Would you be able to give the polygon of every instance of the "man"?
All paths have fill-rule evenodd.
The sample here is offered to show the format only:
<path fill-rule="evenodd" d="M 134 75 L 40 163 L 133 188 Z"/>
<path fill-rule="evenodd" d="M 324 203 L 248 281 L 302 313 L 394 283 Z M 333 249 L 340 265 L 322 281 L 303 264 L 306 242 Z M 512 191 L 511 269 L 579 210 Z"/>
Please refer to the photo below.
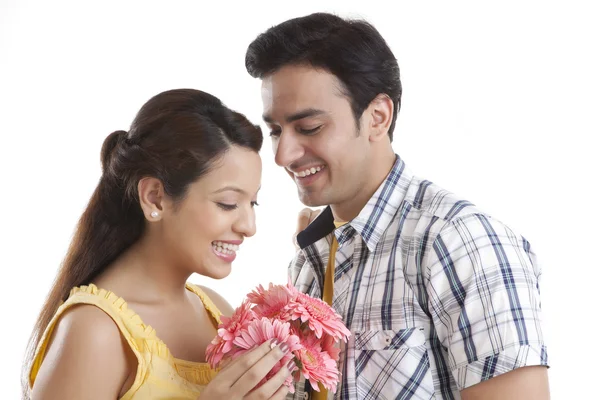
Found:
<path fill-rule="evenodd" d="M 297 238 L 300 249 L 290 266 L 290 276 L 297 289 L 329 302 L 341 315 L 353 335 L 343 349 L 339 364 L 342 375 L 335 399 L 549 399 L 546 350 L 540 326 L 539 268 L 527 240 L 473 205 L 430 182 L 416 177 L 394 152 L 391 144 L 402 92 L 397 61 L 379 32 L 364 20 L 346 20 L 330 14 L 319 13 L 281 23 L 255 38 L 246 52 L 246 67 L 251 76 L 262 79 L 263 118 L 270 129 L 276 163 L 295 181 L 301 201 L 308 206 L 328 206 Z M 298 384 L 293 398 L 326 398 L 325 390 L 312 391 L 306 381 Z"/>

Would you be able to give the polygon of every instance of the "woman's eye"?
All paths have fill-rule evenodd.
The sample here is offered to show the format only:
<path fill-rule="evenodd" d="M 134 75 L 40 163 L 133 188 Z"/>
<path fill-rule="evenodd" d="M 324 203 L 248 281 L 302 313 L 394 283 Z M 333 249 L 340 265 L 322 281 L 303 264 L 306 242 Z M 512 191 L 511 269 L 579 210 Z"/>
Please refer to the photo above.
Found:
<path fill-rule="evenodd" d="M 220 208 L 226 211 L 230 211 L 234 210 L 238 207 L 237 204 L 215 203 L 220 207 Z"/>
<path fill-rule="evenodd" d="M 252 207 L 258 206 L 259 205 L 257 201 L 252 201 L 251 204 Z"/>

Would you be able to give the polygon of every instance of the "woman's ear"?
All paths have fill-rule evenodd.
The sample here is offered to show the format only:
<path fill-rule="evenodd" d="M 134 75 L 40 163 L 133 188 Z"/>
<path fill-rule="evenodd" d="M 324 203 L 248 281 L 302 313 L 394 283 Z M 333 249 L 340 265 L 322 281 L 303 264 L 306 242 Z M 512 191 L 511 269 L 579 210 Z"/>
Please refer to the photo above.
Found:
<path fill-rule="evenodd" d="M 163 214 L 165 202 L 164 188 L 162 183 L 159 179 L 152 177 L 144 177 L 138 183 L 138 189 L 140 205 L 145 216 L 148 221 L 157 221 L 161 219 Z"/>

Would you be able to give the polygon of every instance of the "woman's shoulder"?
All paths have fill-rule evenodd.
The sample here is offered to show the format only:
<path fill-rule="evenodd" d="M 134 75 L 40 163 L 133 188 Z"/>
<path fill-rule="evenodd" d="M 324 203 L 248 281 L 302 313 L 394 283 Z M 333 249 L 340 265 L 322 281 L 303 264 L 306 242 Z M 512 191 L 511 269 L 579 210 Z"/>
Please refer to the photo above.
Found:
<path fill-rule="evenodd" d="M 187 285 L 197 289 L 211 300 L 218 309 L 222 315 L 227 316 L 232 315 L 234 310 L 227 300 L 221 295 L 212 289 L 202 285 L 194 284 L 189 284 Z"/>
<path fill-rule="evenodd" d="M 118 356 L 124 354 L 123 339 L 120 331 L 114 320 L 103 310 L 93 305 L 83 304 L 77 304 L 70 308 L 63 314 L 58 322 L 53 334 L 54 338 L 53 342 L 60 343 L 68 343 L 71 350 L 77 349 L 71 355 L 79 355 L 83 357 L 92 358 L 96 361 L 102 361 L 119 360 Z"/>
<path fill-rule="evenodd" d="M 106 394 L 119 393 L 126 378 L 129 370 L 127 348 L 120 333 L 119 329 L 110 316 L 96 306 L 84 304 L 79 304 L 67 309 L 57 322 L 48 343 L 47 350 L 43 357 L 43 362 L 34 377 L 35 382 L 34 389 L 63 395 L 78 394 L 77 382 L 93 382 L 93 386 L 100 385 L 96 390 Z"/>

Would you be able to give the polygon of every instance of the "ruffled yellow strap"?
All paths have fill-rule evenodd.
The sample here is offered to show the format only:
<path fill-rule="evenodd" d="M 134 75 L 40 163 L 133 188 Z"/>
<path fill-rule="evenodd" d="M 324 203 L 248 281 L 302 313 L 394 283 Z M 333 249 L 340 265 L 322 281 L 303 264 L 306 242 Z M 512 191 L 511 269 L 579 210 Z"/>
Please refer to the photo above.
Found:
<path fill-rule="evenodd" d="M 134 386 L 140 382 L 139 378 L 145 374 L 148 367 L 144 353 L 151 353 L 169 361 L 186 380 L 194 383 L 205 384 L 213 377 L 216 371 L 210 369 L 209 364 L 187 362 L 174 358 L 165 343 L 157 337 L 156 332 L 150 325 L 146 325 L 138 314 L 128 307 L 124 299 L 109 291 L 91 285 L 76 287 L 71 290 L 69 298 L 60 306 L 44 333 L 36 351 L 34 361 L 30 373 L 30 383 L 32 387 L 42 362 L 53 331 L 60 318 L 70 307 L 80 304 L 94 305 L 110 316 L 119 328 L 123 336 L 130 346 L 138 361 L 138 370 Z M 221 312 L 204 291 L 192 284 L 186 284 L 187 289 L 196 294 L 201 300 L 212 319 L 216 328 L 221 322 Z"/>
<path fill-rule="evenodd" d="M 221 317 L 222 313 L 205 292 L 201 290 L 198 286 L 188 283 L 187 288 L 198 296 L 201 300 L 205 308 L 208 312 L 211 317 L 216 328 L 221 322 Z"/>

